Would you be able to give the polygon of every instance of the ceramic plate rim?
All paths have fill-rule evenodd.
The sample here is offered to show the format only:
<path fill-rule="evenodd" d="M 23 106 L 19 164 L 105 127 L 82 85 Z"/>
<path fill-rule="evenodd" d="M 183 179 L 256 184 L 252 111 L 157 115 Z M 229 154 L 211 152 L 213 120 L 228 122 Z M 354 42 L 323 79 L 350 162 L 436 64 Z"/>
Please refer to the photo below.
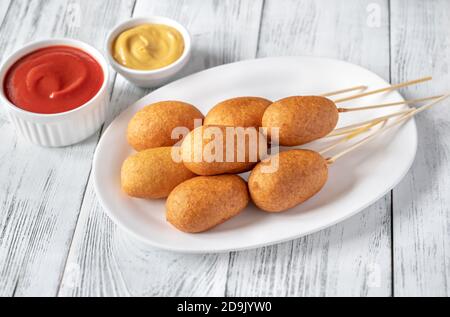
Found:
<path fill-rule="evenodd" d="M 404 163 L 405 169 L 392 183 L 385 187 L 381 194 L 372 199 L 359 208 L 357 208 L 335 220 L 327 222 L 322 225 L 286 238 L 276 239 L 269 242 L 253 243 L 248 245 L 237 247 L 219 247 L 214 250 L 180 248 L 155 242 L 133 231 L 120 221 L 110 209 L 109 203 L 105 200 L 100 189 L 101 185 L 97 173 L 98 166 L 100 162 L 99 156 L 106 144 L 103 141 L 110 130 L 114 129 L 115 122 L 143 100 L 165 88 L 165 85 L 153 91 L 130 105 L 117 116 L 114 119 L 104 131 L 99 141 L 94 154 L 92 171 L 96 196 L 103 210 L 107 215 L 119 228 L 145 244 L 158 248 L 179 253 L 192 254 L 225 253 L 235 251 L 249 250 L 281 243 L 294 240 L 320 231 L 333 226 L 354 216 L 373 204 L 379 200 L 400 183 L 409 171 L 414 161 L 417 154 L 418 144 L 418 134 L 417 127 L 414 117 L 410 120 L 414 134 L 411 138 L 413 149 L 413 155 L 410 156 L 409 161 Z M 331 58 L 303 55 L 298 56 L 268 57 L 253 59 L 249 59 L 220 65 L 200 71 L 179 79 L 168 84 L 169 85 L 188 79 L 188 78 L 226 67 L 230 65 L 256 61 L 267 60 L 265 61 L 284 59 L 299 59 L 306 58 L 327 60 L 333 62 L 342 63 L 352 67 L 356 67 L 362 69 L 371 73 L 388 86 L 390 84 L 380 76 L 368 69 L 358 65 L 342 60 Z M 403 97 L 398 91 L 393 92 L 404 101 Z"/>

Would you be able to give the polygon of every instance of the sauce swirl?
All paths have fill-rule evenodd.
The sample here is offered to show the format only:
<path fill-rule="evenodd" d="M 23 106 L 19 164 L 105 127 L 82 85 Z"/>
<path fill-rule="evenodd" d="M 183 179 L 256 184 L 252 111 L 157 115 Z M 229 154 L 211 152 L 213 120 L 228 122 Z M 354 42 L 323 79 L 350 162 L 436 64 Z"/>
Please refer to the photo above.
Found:
<path fill-rule="evenodd" d="M 7 97 L 15 106 L 30 112 L 45 114 L 51 114 L 65 112 L 80 107 L 94 97 L 100 89 L 104 81 L 103 70 L 97 61 L 87 53 L 77 48 L 66 46 L 50 46 L 33 52 L 20 59 L 9 69 L 4 82 L 4 90 Z"/>
<path fill-rule="evenodd" d="M 123 66 L 137 70 L 153 70 L 167 66 L 171 64 L 181 57 L 184 50 L 184 41 L 180 32 L 174 28 L 167 25 L 159 24 L 143 24 L 129 29 L 121 33 L 115 40 L 112 46 L 112 53 L 115 60 Z"/>

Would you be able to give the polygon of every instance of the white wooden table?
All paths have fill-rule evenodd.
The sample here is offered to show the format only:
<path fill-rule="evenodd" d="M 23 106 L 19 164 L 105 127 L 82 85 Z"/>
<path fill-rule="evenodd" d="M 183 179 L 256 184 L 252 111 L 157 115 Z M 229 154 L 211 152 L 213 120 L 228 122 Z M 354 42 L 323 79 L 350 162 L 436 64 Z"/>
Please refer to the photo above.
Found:
<path fill-rule="evenodd" d="M 428 295 L 449 296 L 450 289 L 450 108 L 443 106 L 418 116 L 419 150 L 411 171 L 393 191 L 375 204 L 349 220 L 323 231 L 291 242 L 250 251 L 205 255 L 185 255 L 163 251 L 144 245 L 120 230 L 105 215 L 95 196 L 90 175 L 92 158 L 102 132 L 75 146 L 57 149 L 47 149 L 31 145 L 18 135 L 0 107 L 0 296 L 117 296 L 323 296 L 393 296 Z M 394 83 L 430 74 L 435 78 L 432 84 L 425 84 L 402 91 L 407 98 L 425 96 L 448 90 L 450 77 L 450 0 L 301 0 L 206 1 L 202 0 L 83 0 L 71 1 L 49 0 L 0 0 L 0 58 L 4 57 L 29 41 L 49 37 L 75 37 L 103 49 L 106 33 L 117 23 L 132 16 L 162 15 L 174 18 L 188 27 L 194 39 L 193 58 L 181 76 L 221 64 L 258 57 L 288 55 L 314 55 L 338 58 L 360 64 Z M 149 92 L 135 87 L 114 74 L 108 123 L 123 109 Z"/>

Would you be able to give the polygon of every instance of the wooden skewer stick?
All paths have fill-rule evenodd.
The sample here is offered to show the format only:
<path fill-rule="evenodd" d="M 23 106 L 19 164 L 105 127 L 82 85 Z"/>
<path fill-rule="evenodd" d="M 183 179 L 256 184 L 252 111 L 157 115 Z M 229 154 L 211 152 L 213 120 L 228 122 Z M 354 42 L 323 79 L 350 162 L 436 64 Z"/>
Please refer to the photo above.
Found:
<path fill-rule="evenodd" d="M 400 118 L 390 125 L 384 127 L 384 128 L 380 129 L 348 148 L 337 154 L 332 157 L 328 158 L 326 160 L 328 164 L 332 164 L 337 161 L 336 160 L 358 148 L 371 140 L 380 134 L 391 128 L 399 123 L 404 121 L 410 113 L 414 112 L 414 110 L 409 110 L 409 113 L 406 114 L 401 117 Z"/>
<path fill-rule="evenodd" d="M 325 97 L 328 97 L 353 91 L 358 90 L 364 90 L 368 88 L 368 87 L 364 85 L 359 85 L 361 86 L 356 86 L 344 89 L 334 91 L 325 93 L 319 96 Z"/>
<path fill-rule="evenodd" d="M 341 135 L 350 133 L 355 131 L 361 127 L 371 123 L 375 120 L 383 120 L 405 114 L 410 111 L 412 110 L 410 109 L 406 109 L 387 115 L 386 115 L 369 120 L 366 121 L 353 124 L 340 128 L 334 130 L 329 134 L 325 137 L 333 137 Z"/>
<path fill-rule="evenodd" d="M 370 91 L 351 96 L 338 99 L 333 102 L 338 103 L 355 99 L 364 97 L 366 96 L 388 91 L 396 90 L 396 89 L 420 83 L 431 80 L 433 78 L 431 77 L 424 77 L 422 78 L 405 82 L 394 85 L 387 87 Z"/>
<path fill-rule="evenodd" d="M 432 100 L 437 99 L 443 96 L 444 95 L 438 95 L 434 96 L 428 97 L 423 98 L 407 100 L 399 102 L 394 102 L 381 104 L 377 104 L 373 105 L 360 107 L 344 108 L 338 108 L 338 112 L 350 112 L 355 111 L 366 110 L 382 108 L 400 105 L 405 105 L 417 103 Z"/>
<path fill-rule="evenodd" d="M 340 128 L 333 131 L 325 137 L 339 136 L 337 135 L 347 134 L 352 132 L 363 126 L 372 122 L 378 119 L 385 119 L 400 115 L 405 113 L 409 111 L 409 109 L 401 111 L 388 115 L 384 116 L 370 120 Z M 407 101 L 389 103 L 378 105 L 368 106 L 360 108 L 352 108 L 348 110 L 351 110 L 355 109 L 360 110 L 371 109 L 387 106 L 391 106 L 405 104 L 409 104 L 432 100 L 441 98 L 444 95 L 438 95 L 434 96 L 416 99 L 406 100 Z M 346 109 L 344 108 L 337 108 L 340 109 Z"/>
<path fill-rule="evenodd" d="M 376 118 L 374 121 L 364 126 L 358 128 L 344 137 L 340 138 L 339 140 L 335 142 L 331 145 L 319 151 L 318 153 L 322 155 L 327 152 L 331 151 L 332 150 L 342 143 L 344 143 L 350 140 L 359 135 L 368 131 L 373 127 L 381 123 L 383 123 L 382 127 L 383 126 L 385 125 L 388 119 L 380 119 L 376 120 Z"/>
<path fill-rule="evenodd" d="M 333 164 L 336 160 L 365 144 L 376 137 L 395 126 L 400 124 L 400 123 L 404 122 L 417 114 L 430 108 L 434 105 L 450 97 L 450 94 L 446 94 L 440 98 L 426 105 L 419 108 L 410 110 L 410 111 L 390 124 L 378 130 L 362 140 L 356 143 L 350 147 L 335 155 L 327 159 L 328 164 Z"/>

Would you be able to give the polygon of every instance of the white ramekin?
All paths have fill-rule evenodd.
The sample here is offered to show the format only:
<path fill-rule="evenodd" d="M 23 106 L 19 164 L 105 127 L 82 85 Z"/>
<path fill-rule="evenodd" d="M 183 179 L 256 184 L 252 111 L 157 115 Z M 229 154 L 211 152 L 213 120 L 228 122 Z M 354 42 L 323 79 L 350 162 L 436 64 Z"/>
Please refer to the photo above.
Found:
<path fill-rule="evenodd" d="M 130 19 L 118 25 L 108 34 L 106 44 L 106 50 L 109 61 L 114 70 L 118 72 L 130 82 L 140 87 L 147 88 L 157 87 L 165 83 L 185 66 L 189 59 L 191 54 L 191 38 L 186 28 L 179 23 L 169 18 L 157 16 L 152 16 L 150 17 L 141 17 Z M 180 58 L 171 64 L 160 69 L 144 71 L 131 69 L 123 66 L 114 59 L 112 52 L 112 47 L 115 40 L 123 31 L 145 23 L 152 24 L 164 24 L 175 28 L 180 32 L 184 40 L 184 51 Z"/>
<path fill-rule="evenodd" d="M 1 87 L 0 100 L 17 130 L 31 142 L 42 146 L 51 147 L 58 147 L 71 145 L 79 142 L 87 138 L 96 132 L 105 121 L 106 113 L 106 108 L 108 104 L 108 93 L 109 67 L 106 60 L 100 52 L 91 46 L 83 42 L 71 39 L 51 39 L 35 42 L 30 44 L 13 53 L 5 60 L 0 69 L 0 79 Z M 7 73 L 11 66 L 22 57 L 39 49 L 58 45 L 71 46 L 82 50 L 91 55 L 100 65 L 103 71 L 104 77 L 104 81 L 98 93 L 89 101 L 83 105 L 75 109 L 65 112 L 53 114 L 42 114 L 30 112 L 17 107 L 9 101 L 4 92 L 4 81 Z"/>

